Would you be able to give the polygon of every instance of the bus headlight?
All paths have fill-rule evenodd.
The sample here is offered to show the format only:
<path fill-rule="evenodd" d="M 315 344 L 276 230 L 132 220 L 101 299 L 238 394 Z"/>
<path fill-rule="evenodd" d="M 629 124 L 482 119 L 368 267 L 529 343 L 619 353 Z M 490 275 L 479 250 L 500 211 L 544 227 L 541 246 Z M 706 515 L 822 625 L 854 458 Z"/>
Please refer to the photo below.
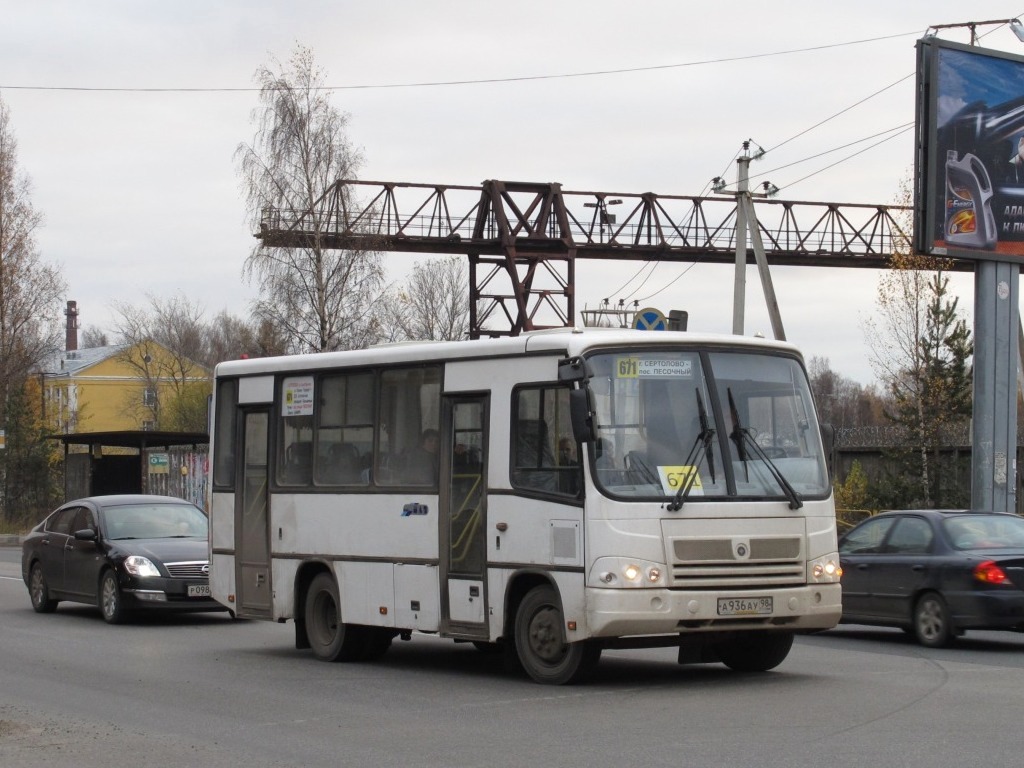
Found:
<path fill-rule="evenodd" d="M 665 565 L 645 560 L 609 557 L 611 558 L 602 558 L 595 563 L 588 580 L 589 586 L 622 588 L 627 587 L 659 587 L 665 585 Z"/>
<path fill-rule="evenodd" d="M 834 554 L 812 560 L 808 563 L 809 571 L 808 576 L 810 581 L 817 583 L 832 583 L 839 582 L 842 574 L 842 569 L 838 557 Z"/>

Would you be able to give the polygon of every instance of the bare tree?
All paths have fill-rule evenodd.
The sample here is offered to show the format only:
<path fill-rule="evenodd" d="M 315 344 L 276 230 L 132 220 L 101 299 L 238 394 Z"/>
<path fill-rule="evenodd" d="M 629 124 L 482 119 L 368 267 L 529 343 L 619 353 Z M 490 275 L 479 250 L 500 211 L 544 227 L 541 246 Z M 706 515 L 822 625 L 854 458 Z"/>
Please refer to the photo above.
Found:
<path fill-rule="evenodd" d="M 814 397 L 820 420 L 838 429 L 871 426 L 880 426 L 886 423 L 883 412 L 883 403 L 873 386 L 866 387 L 855 381 L 845 377 L 832 370 L 828 358 L 813 356 L 808 363 L 808 371 L 812 393 Z"/>
<path fill-rule="evenodd" d="M 17 161 L 17 143 L 10 124 L 10 114 L 4 102 L 0 99 L 0 424 L 3 420 L 7 388 L 20 385 L 20 381 L 49 354 L 58 349 L 61 300 L 66 291 L 66 286 L 56 268 L 43 263 L 33 237 L 43 218 L 33 207 L 30 196 L 31 186 L 27 176 L 20 172 Z"/>
<path fill-rule="evenodd" d="M 469 293 L 467 268 L 464 260 L 456 255 L 442 259 L 434 258 L 416 264 L 405 287 L 397 292 L 395 307 L 397 324 L 405 338 L 416 340 L 460 340 L 467 337 L 469 326 Z"/>
<path fill-rule="evenodd" d="M 57 269 L 42 262 L 34 237 L 43 217 L 32 206 L 29 178 L 20 171 L 17 160 L 17 145 L 6 104 L 0 99 L 0 421 L 8 435 L 6 448 L 0 452 L 0 510 L 7 512 L 5 499 L 19 494 L 21 504 L 30 506 L 34 501 L 23 491 L 36 469 L 47 472 L 46 448 L 39 431 L 43 426 L 31 407 L 40 400 L 25 396 L 31 371 L 41 365 L 46 356 L 58 350 L 60 310 L 66 287 Z M 39 477 L 45 487 L 46 477 Z"/>
<path fill-rule="evenodd" d="M 81 339 L 82 348 L 95 348 L 108 346 L 111 344 L 110 339 L 107 333 L 101 329 L 95 326 L 87 326 L 82 330 Z"/>
<path fill-rule="evenodd" d="M 346 251 L 324 248 L 325 215 L 317 210 L 316 202 L 337 179 L 354 178 L 362 159 L 347 137 L 348 116 L 334 108 L 324 87 L 325 77 L 309 49 L 298 45 L 286 67 L 275 61 L 258 69 L 255 77 L 261 86 L 259 106 L 253 111 L 254 143 L 239 145 L 236 156 L 250 214 L 257 227 L 266 211 L 275 210 L 292 215 L 305 215 L 308 247 L 269 247 L 259 243 L 245 262 L 244 274 L 258 285 L 260 296 L 254 307 L 254 316 L 269 323 L 287 339 L 290 352 L 321 351 L 362 347 L 373 342 L 381 319 L 375 315 L 385 279 L 380 253 L 372 251 Z"/>
<path fill-rule="evenodd" d="M 205 402 L 210 389 L 210 372 L 199 362 L 209 358 L 209 331 L 203 320 L 203 309 L 182 296 L 164 300 L 149 296 L 149 307 L 142 308 L 123 303 L 115 303 L 117 330 L 125 346 L 118 358 L 136 371 L 145 389 L 142 398 L 133 397 L 128 405 L 139 413 L 140 420 L 151 420 L 156 428 L 202 432 L 206 427 Z M 160 394 L 163 388 L 170 388 L 170 398 Z"/>

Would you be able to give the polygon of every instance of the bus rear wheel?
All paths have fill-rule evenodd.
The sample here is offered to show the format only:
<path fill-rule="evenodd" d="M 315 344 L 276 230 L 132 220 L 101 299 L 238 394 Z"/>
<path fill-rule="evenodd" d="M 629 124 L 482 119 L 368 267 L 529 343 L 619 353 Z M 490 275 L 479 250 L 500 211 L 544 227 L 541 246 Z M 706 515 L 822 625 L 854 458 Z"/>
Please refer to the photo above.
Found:
<path fill-rule="evenodd" d="M 364 646 L 359 627 L 343 624 L 341 612 L 338 587 L 333 577 L 327 573 L 320 573 L 313 579 L 306 594 L 305 607 L 305 624 L 310 646 L 316 658 L 323 661 L 336 662 L 354 661 L 362 656 Z"/>
<path fill-rule="evenodd" d="M 715 649 L 722 663 L 734 670 L 742 672 L 763 672 L 774 668 L 783 662 L 788 655 L 792 646 L 794 637 L 791 632 L 773 632 L 749 631 L 716 644 Z"/>
<path fill-rule="evenodd" d="M 557 593 L 552 587 L 545 585 L 536 587 L 527 593 L 517 609 L 515 620 L 515 644 L 518 660 L 528 675 L 536 682 L 559 685 L 578 681 L 592 671 L 600 657 L 602 647 L 590 642 L 566 643 L 564 632 L 564 619 Z"/>

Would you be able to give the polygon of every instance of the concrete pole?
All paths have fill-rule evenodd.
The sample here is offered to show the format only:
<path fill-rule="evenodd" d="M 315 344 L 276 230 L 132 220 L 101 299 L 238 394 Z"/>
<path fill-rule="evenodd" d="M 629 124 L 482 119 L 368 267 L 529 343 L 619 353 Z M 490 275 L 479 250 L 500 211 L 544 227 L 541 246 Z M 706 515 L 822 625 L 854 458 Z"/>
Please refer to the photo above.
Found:
<path fill-rule="evenodd" d="M 972 439 L 972 508 L 983 511 L 1016 512 L 1016 423 L 1019 316 L 1018 306 L 1019 286 L 1019 264 L 982 260 L 977 262 L 975 277 L 974 372 Z"/>
<path fill-rule="evenodd" d="M 732 331 L 734 335 L 744 335 L 744 329 L 746 267 L 747 233 L 746 208 L 742 203 L 748 192 L 749 163 L 751 158 L 745 153 L 737 160 L 738 170 L 737 193 L 736 197 L 737 203 L 735 274 L 734 283 L 733 318 L 733 327 Z"/>

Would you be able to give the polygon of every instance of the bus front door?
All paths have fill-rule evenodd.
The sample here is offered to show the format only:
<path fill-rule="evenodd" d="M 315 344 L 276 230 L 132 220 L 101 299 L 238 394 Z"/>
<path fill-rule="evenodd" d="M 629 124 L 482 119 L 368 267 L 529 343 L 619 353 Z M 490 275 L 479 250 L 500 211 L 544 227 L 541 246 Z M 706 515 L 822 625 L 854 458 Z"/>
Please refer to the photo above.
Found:
<path fill-rule="evenodd" d="M 441 538 L 440 545 L 442 631 L 451 636 L 475 639 L 488 639 L 486 585 L 486 493 L 487 459 L 486 452 L 487 396 L 459 396 L 444 399 L 445 438 L 441 464 L 440 495 Z"/>
<path fill-rule="evenodd" d="M 237 614 L 242 617 L 269 618 L 271 611 L 268 495 L 269 413 L 265 410 L 247 410 L 242 412 L 242 441 L 244 459 L 241 463 L 240 493 L 236 495 L 235 508 L 236 585 Z"/>

